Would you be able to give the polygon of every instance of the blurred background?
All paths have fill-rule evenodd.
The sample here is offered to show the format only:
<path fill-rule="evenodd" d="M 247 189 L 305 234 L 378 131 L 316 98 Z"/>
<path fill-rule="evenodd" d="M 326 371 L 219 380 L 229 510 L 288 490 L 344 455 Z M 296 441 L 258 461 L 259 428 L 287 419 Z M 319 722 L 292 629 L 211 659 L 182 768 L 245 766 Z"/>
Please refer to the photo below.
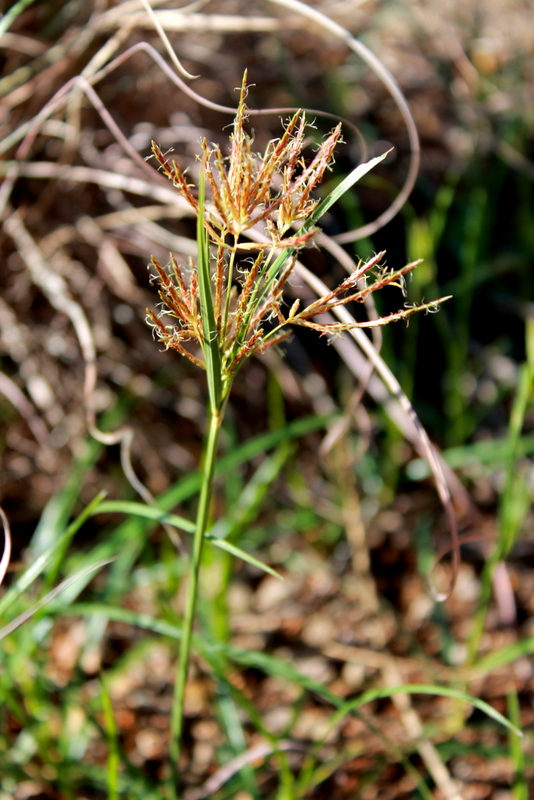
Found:
<path fill-rule="evenodd" d="M 257 447 L 219 480 L 214 515 L 234 519 L 239 546 L 260 554 L 287 577 L 283 589 L 248 566 L 207 562 L 215 587 L 204 610 L 204 631 L 251 651 L 266 650 L 295 664 L 344 698 L 373 684 L 378 666 L 349 660 L 340 645 L 433 663 L 434 674 L 515 645 L 522 667 L 487 673 L 475 690 L 506 714 L 512 691 L 519 709 L 532 724 L 532 646 L 533 626 L 534 366 L 534 16 L 528 0 L 333 0 L 310 4 L 360 39 L 392 73 L 408 102 L 421 140 L 421 166 L 414 190 L 399 215 L 373 236 L 344 246 L 355 259 L 385 249 L 390 268 L 424 258 L 406 285 L 410 303 L 452 295 L 436 315 L 417 315 L 383 330 L 382 354 L 453 473 L 451 484 L 460 531 L 465 541 L 456 592 L 443 606 L 435 606 L 425 587 L 435 554 L 449 546 L 449 531 L 426 465 L 402 433 L 385 403 L 365 398 L 353 411 L 347 433 L 327 455 L 319 450 L 331 416 L 349 407 L 359 382 L 334 346 L 310 333 L 296 333 L 282 353 L 249 363 L 235 382 L 221 453 L 228 460 L 252 440 Z M 195 512 L 194 490 L 186 483 L 198 467 L 205 421 L 206 385 L 198 369 L 155 344 L 143 317 L 158 302 L 147 268 L 150 257 L 194 256 L 195 225 L 147 160 L 145 168 L 128 158 L 111 128 L 115 124 L 142 159 L 149 155 L 151 138 L 194 172 L 200 137 L 224 144 L 232 117 L 181 92 L 155 58 L 171 63 L 152 21 L 138 1 L 39 0 L 4 4 L 0 41 L 1 256 L 0 285 L 0 501 L 13 527 L 14 551 L 7 586 L 46 548 L 58 548 L 48 572 L 10 607 L 6 623 L 83 563 L 120 552 L 119 561 L 56 608 L 8 639 L 1 745 L 7 764 L 0 797 L 101 797 L 105 746 L 93 682 L 101 669 L 123 675 L 111 693 L 132 781 L 128 792 L 156 791 L 166 750 L 165 705 L 155 708 L 171 682 L 173 650 L 159 640 L 155 651 L 124 623 L 80 623 L 64 616 L 69 602 L 101 602 L 178 621 L 182 568 L 164 531 L 134 519 L 118 526 L 116 514 L 92 517 L 60 543 L 70 521 L 104 489 L 112 499 L 138 500 L 122 471 L 118 443 L 104 446 L 88 434 L 84 357 L 97 371 L 93 408 L 100 430 L 133 429 L 132 466 L 149 491 L 188 517 Z M 185 83 L 211 103 L 234 107 L 244 68 L 248 70 L 250 108 L 307 107 L 349 120 L 359 127 L 369 158 L 395 148 L 324 220 L 324 232 L 333 237 L 378 218 L 398 195 L 410 164 L 407 129 L 385 86 L 342 39 L 279 3 L 216 0 L 177 11 L 159 2 L 161 24 L 185 69 L 198 77 Z M 446 719 L 445 731 L 431 731 L 453 776 L 465 782 L 463 798 L 508 797 L 518 775 L 532 777 L 534 755 L 529 737 L 521 766 L 511 758 L 505 734 L 489 733 L 484 749 L 437 699 L 426 699 L 419 709 L 424 720 Z M 414 787 L 378 738 L 371 748 L 309 789 L 308 797 L 401 797 Z M 202 665 L 197 666 L 198 708 L 190 712 L 190 781 L 199 783 L 212 771 L 225 721 L 214 712 L 216 691 Z M 296 701 L 256 667 L 239 678 L 274 733 L 314 741 L 323 709 L 302 698 L 309 726 L 273 712 Z M 361 142 L 347 126 L 327 190 L 362 159 Z M 321 250 L 309 250 L 304 262 L 330 285 L 344 276 L 342 266 Z M 251 118 L 258 150 L 279 133 L 281 112 Z M 391 740 L 406 743 L 393 707 L 373 707 L 373 723 L 380 727 L 386 715 Z M 86 771 L 57 726 L 87 706 L 72 728 Z M 225 796 L 274 796 L 276 777 L 267 771 L 266 783 Z M 395 311 L 403 302 L 398 291 L 376 298 L 380 313 Z M 25 689 L 18 681 L 25 652 L 36 668 Z M 502 758 L 501 772 L 484 772 L 488 750 Z M 353 722 L 343 742 L 369 736 Z M 319 136 L 334 123 L 312 113 Z M 150 710 L 132 700 L 132 689 L 145 691 Z M 64 86 L 64 104 L 40 113 Z M 446 559 L 437 571 L 446 583 L 453 573 Z M 254 724 L 246 723 L 243 741 L 254 741 Z M 23 730 L 33 743 L 21 747 Z"/>

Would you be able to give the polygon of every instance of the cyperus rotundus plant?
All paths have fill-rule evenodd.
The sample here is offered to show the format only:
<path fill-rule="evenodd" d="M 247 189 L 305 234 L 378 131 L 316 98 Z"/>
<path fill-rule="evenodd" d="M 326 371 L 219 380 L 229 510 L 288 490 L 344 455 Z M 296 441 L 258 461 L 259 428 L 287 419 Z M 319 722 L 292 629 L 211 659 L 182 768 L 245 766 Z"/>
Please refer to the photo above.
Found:
<path fill-rule="evenodd" d="M 253 151 L 254 138 L 244 129 L 247 118 L 245 73 L 230 141 L 230 152 L 226 157 L 220 148 L 202 140 L 198 193 L 175 161 L 169 161 L 156 143 L 152 143 L 153 154 L 164 174 L 169 178 L 196 213 L 198 257 L 182 267 L 172 254 L 167 268 L 152 257 L 161 303 L 161 313 L 146 312 L 156 338 L 207 371 L 210 407 L 208 429 L 204 452 L 201 490 L 197 514 L 171 724 L 170 754 L 176 781 L 182 733 L 184 697 L 203 543 L 207 527 L 217 446 L 226 402 L 234 379 L 240 367 L 250 357 L 280 343 L 291 334 L 291 326 L 304 326 L 325 334 L 338 334 L 351 328 L 380 326 L 406 317 L 421 309 L 434 310 L 443 299 L 417 306 L 407 306 L 393 314 L 365 322 L 323 323 L 315 319 L 337 306 L 353 302 L 362 303 L 370 294 L 387 285 L 397 285 L 404 291 L 404 276 L 419 264 L 415 261 L 394 272 L 380 266 L 384 253 L 380 253 L 362 264 L 334 289 L 303 308 L 298 298 L 288 308 L 282 295 L 297 263 L 298 252 L 309 244 L 318 230 L 316 223 L 326 210 L 381 158 L 360 167 L 321 202 L 312 194 L 333 162 L 335 146 L 341 141 L 341 124 L 322 141 L 309 165 L 303 157 L 307 124 L 305 114 L 299 111 L 285 124 L 281 137 L 270 141 L 262 155 Z M 248 241 L 250 230 L 260 231 L 259 241 Z M 206 199 L 206 185 L 211 197 Z"/>

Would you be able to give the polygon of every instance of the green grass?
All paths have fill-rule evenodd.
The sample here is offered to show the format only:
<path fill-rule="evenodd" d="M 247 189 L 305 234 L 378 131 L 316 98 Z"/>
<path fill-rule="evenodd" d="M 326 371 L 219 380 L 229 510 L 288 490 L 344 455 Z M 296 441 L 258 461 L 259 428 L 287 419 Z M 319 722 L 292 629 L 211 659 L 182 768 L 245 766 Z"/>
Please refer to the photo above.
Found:
<path fill-rule="evenodd" d="M 346 617 L 359 609 L 359 576 L 350 566 L 351 547 L 346 546 L 347 509 L 361 514 L 378 563 L 402 539 L 377 523 L 383 511 L 399 515 L 415 542 L 404 546 L 405 564 L 417 561 L 403 590 L 422 593 L 435 555 L 433 532 L 441 525 L 426 488 L 415 493 L 413 482 L 429 478 L 427 466 L 407 450 L 396 428 L 379 409 L 368 412 L 373 439 L 364 456 L 350 463 L 365 433 L 348 432 L 342 452 L 318 458 L 320 435 L 336 418 L 332 415 L 295 416 L 273 371 L 267 374 L 265 418 L 270 430 L 241 442 L 239 413 L 228 415 L 220 455 L 214 466 L 214 501 L 204 496 L 205 547 L 198 562 L 205 576 L 192 641 L 191 687 L 200 697 L 198 709 L 185 718 L 186 742 L 179 768 L 186 772 L 197 736 L 196 722 L 209 723 L 214 743 L 210 761 L 192 779 L 199 783 L 261 741 L 273 751 L 265 760 L 244 761 L 211 797 L 262 800 L 320 800 L 340 790 L 337 776 L 350 780 L 355 762 L 366 761 L 351 792 L 356 799 L 374 788 L 393 765 L 410 777 L 413 796 L 432 798 L 436 789 L 417 751 L 418 740 L 396 734 L 397 714 L 390 699 L 406 694 L 423 721 L 423 741 L 434 742 L 439 758 L 450 767 L 470 759 L 507 761 L 513 800 L 526 800 L 534 766 L 531 731 L 523 730 L 522 709 L 531 699 L 513 689 L 494 689 L 503 676 L 517 678 L 516 664 L 534 655 L 534 637 L 510 626 L 488 653 L 484 637 L 495 632 L 494 576 L 526 531 L 531 518 L 534 386 L 534 330 L 527 305 L 534 295 L 534 238 L 533 187 L 526 174 L 511 171 L 497 154 L 474 153 L 469 162 L 454 168 L 432 191 L 421 183 L 393 232 L 392 259 L 425 259 L 408 286 L 411 299 L 419 302 L 450 293 L 455 297 L 437 316 L 411 318 L 409 326 L 386 331 L 383 353 L 436 441 L 444 447 L 444 459 L 470 491 L 483 482 L 494 494 L 483 512 L 495 522 L 495 533 L 481 569 L 468 565 L 481 593 L 468 628 L 453 605 L 437 606 L 422 623 L 429 642 L 419 640 L 417 631 L 403 630 L 406 596 L 398 592 L 398 608 L 379 597 L 379 612 L 347 624 L 363 651 L 385 655 L 390 644 L 369 645 L 365 632 L 393 618 L 402 631 L 394 641 L 396 657 L 416 660 L 425 676 L 385 687 L 383 671 L 366 666 L 361 683 L 344 698 L 298 666 L 303 655 L 323 655 L 347 628 L 334 629 L 324 647 L 305 644 L 298 632 L 260 632 L 260 646 L 234 644 L 232 591 L 244 591 L 248 614 L 259 624 L 261 613 L 250 613 L 262 582 L 282 575 L 288 585 L 294 575 L 309 603 L 305 617 L 343 603 Z M 203 483 L 203 470 L 189 472 L 147 506 L 133 500 L 130 489 L 118 481 L 118 499 L 107 498 L 94 484 L 104 457 L 102 446 L 91 439 L 77 453 L 62 487 L 53 493 L 22 556 L 8 575 L 0 599 L 0 800 L 30 788 L 46 797 L 163 800 L 171 797 L 167 732 L 177 644 L 182 640 L 182 601 L 189 568 L 162 532 L 162 522 L 178 529 L 188 545 L 195 530 L 193 515 Z M 200 272 L 212 411 L 221 403 L 220 354 L 212 334 L 216 331 L 205 240 Z M 347 221 L 356 227 L 364 218 L 355 192 L 341 193 L 366 171 L 365 167 L 342 183 L 335 176 L 321 211 L 337 198 Z M 533 131 L 526 118 L 495 124 L 495 137 L 528 154 Z M 135 736 L 163 724 L 163 753 L 140 761 Z M 326 725 L 321 736 L 303 740 L 298 723 L 311 708 Z M 21 0 L 0 21 L 0 30 L 18 30 L 20 14 L 32 4 Z M 517 383 L 499 379 L 491 366 L 497 355 L 517 369 Z M 111 429 L 139 410 L 122 400 L 110 414 Z M 289 712 L 279 727 L 273 726 L 266 701 L 276 704 L 281 696 Z M 395 194 L 391 181 L 368 174 L 362 180 L 369 189 Z M 350 720 L 362 725 L 363 740 L 350 733 L 329 745 L 328 730 L 350 730 Z M 347 113 L 346 86 L 332 77 L 333 99 Z M 353 248 L 368 259 L 382 244 L 380 235 Z M 23 82 L 26 66 L 3 82 L 6 93 Z M 336 403 L 336 369 L 329 363 L 322 366 Z M 154 388 L 168 390 L 168 371 L 154 376 Z M 324 657 L 339 678 L 344 663 L 337 657 Z M 57 20 L 77 14 L 74 4 L 66 2 Z M 273 281 L 285 263 L 283 255 L 270 266 Z M 284 741 L 299 738 L 303 751 L 285 749 Z M 468 651 L 465 663 L 454 668 L 459 647 Z M 514 575 L 519 583 L 529 567 L 519 564 Z M 1 146 L 7 151 L 20 137 L 8 137 Z M 7 356 L 1 367 L 10 375 L 14 364 Z M 40 70 L 41 57 L 30 63 L 30 73 Z M 348 578 L 357 599 L 346 599 Z M 18 419 L 9 404 L 6 423 Z M 266 626 L 280 610 L 265 612 Z M 84 509 L 79 496 L 94 498 Z M 142 702 L 161 704 L 147 711 Z"/>

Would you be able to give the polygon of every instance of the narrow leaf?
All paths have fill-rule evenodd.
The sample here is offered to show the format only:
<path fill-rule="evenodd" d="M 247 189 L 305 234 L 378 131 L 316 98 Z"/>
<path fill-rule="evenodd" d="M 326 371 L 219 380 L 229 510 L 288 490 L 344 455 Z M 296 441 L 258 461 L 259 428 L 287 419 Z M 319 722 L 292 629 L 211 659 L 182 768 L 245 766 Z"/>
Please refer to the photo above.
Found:
<path fill-rule="evenodd" d="M 101 690 L 102 704 L 104 715 L 104 722 L 108 745 L 107 780 L 108 800 L 119 800 L 119 768 L 120 764 L 119 757 L 119 746 L 117 725 L 115 719 L 110 695 L 105 680 L 101 680 Z"/>
<path fill-rule="evenodd" d="M 12 621 L 0 629 L 0 641 L 26 622 L 40 610 L 62 593 L 81 581 L 88 578 L 92 573 L 111 563 L 115 559 L 104 559 L 81 570 L 65 580 L 50 592 L 36 604 L 20 614 Z M 76 587 L 81 591 L 83 587 Z"/>
<path fill-rule="evenodd" d="M 0 601 L 0 617 L 15 601 L 45 570 L 53 558 L 58 549 L 69 543 L 72 538 L 88 517 L 95 513 L 95 509 L 101 504 L 106 493 L 103 491 L 91 502 L 71 524 L 60 539 L 43 552 L 26 570 L 16 582 L 6 593 Z"/>
<path fill-rule="evenodd" d="M 104 513 L 121 513 L 145 518 L 164 523 L 167 523 L 183 531 L 190 533 L 194 533 L 195 527 L 195 523 L 177 515 L 167 513 L 163 510 L 141 503 L 129 501 L 107 501 L 102 503 L 92 511 L 92 515 Z"/>
<path fill-rule="evenodd" d="M 259 669 L 270 675 L 283 678 L 319 695 L 338 709 L 333 718 L 339 719 L 373 700 L 397 694 L 427 694 L 451 697 L 471 704 L 493 719 L 519 736 L 523 735 L 521 731 L 488 703 L 456 690 L 435 685 L 409 684 L 397 687 L 378 688 L 364 693 L 354 700 L 346 702 L 318 682 L 300 673 L 292 664 L 263 652 L 248 650 L 218 642 L 211 644 L 195 636 L 195 647 L 208 658 L 211 652 L 220 652 L 236 663 Z M 177 639 L 181 637 L 181 627 L 126 609 L 103 605 L 79 603 L 69 609 L 69 614 L 92 615 L 102 615 L 110 619 L 121 621 L 167 635 Z"/>
<path fill-rule="evenodd" d="M 210 534 L 206 534 L 205 539 L 211 542 L 220 549 L 225 551 L 241 559 L 281 580 L 283 580 L 282 576 L 269 566 L 255 558 L 237 546 L 224 539 L 220 539 Z"/>
<path fill-rule="evenodd" d="M 344 703 L 332 719 L 333 726 L 347 714 L 372 701 L 398 694 L 427 694 L 452 698 L 472 705 L 485 714 L 513 732 L 518 736 L 523 736 L 522 732 L 505 717 L 490 705 L 484 701 L 452 688 L 435 685 L 412 684 L 398 686 L 372 689 L 364 693 L 354 700 Z"/>
<path fill-rule="evenodd" d="M 156 508 L 141 503 L 122 501 L 107 501 L 96 508 L 93 513 L 124 513 L 166 523 L 191 534 L 195 532 L 195 524 L 187 519 L 171 514 L 166 513 Z M 237 546 L 208 533 L 205 538 L 218 548 L 225 551 L 282 580 L 281 575 L 265 564 Z"/>
<path fill-rule="evenodd" d="M 379 163 L 384 160 L 390 151 L 386 153 L 358 166 L 335 187 L 325 199 L 315 208 L 296 234 L 297 237 L 309 231 L 330 208 L 336 202 L 348 191 L 366 174 Z M 284 250 L 279 255 L 273 263 L 269 271 L 265 285 L 258 300 L 263 298 L 272 282 L 280 272 L 287 261 L 294 254 L 295 248 L 291 247 Z"/>
<path fill-rule="evenodd" d="M 386 158 L 390 151 L 387 152 L 357 167 L 332 190 L 332 191 L 315 209 L 298 232 L 299 234 L 311 228 L 329 209 L 334 204 L 366 174 L 377 165 Z"/>
<path fill-rule="evenodd" d="M 222 393 L 221 364 L 215 317 L 210 266 L 210 257 L 208 235 L 204 224 L 205 186 L 205 176 L 203 171 L 200 171 L 197 228 L 198 262 L 198 270 L 200 305 L 204 340 L 203 350 L 206 363 L 207 377 L 212 411 L 217 411 L 220 405 Z"/>

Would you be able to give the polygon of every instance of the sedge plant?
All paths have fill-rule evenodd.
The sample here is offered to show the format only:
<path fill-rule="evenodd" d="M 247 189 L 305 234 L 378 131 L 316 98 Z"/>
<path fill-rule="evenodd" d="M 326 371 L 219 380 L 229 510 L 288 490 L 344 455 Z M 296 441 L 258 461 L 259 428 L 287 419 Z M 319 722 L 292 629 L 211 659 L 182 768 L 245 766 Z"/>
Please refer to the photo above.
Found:
<path fill-rule="evenodd" d="M 284 303 L 284 291 L 296 267 L 299 252 L 312 242 L 318 230 L 316 223 L 326 210 L 380 159 L 361 165 L 321 202 L 313 192 L 333 165 L 335 147 L 341 140 L 341 124 L 322 140 L 309 164 L 303 157 L 308 125 L 305 114 L 298 110 L 284 125 L 281 137 L 271 140 L 263 153 L 255 153 L 253 136 L 247 131 L 246 80 L 245 72 L 227 156 L 220 147 L 202 140 L 197 191 L 175 160 L 170 161 L 154 141 L 151 148 L 161 171 L 169 178 L 194 211 L 197 222 L 197 258 L 182 266 L 172 254 L 167 266 L 152 258 L 161 304 L 160 312 L 147 311 L 147 319 L 158 340 L 206 371 L 209 397 L 208 422 L 202 462 L 202 481 L 195 526 L 171 720 L 170 757 L 176 785 L 184 719 L 184 702 L 203 546 L 206 537 L 218 442 L 228 397 L 236 374 L 249 358 L 281 343 L 291 335 L 291 326 L 303 326 L 325 334 L 339 335 L 353 327 L 373 327 L 402 319 L 422 309 L 435 309 L 440 300 L 414 307 L 406 305 L 398 312 L 370 321 L 346 323 L 324 321 L 324 316 L 336 306 L 364 302 L 369 295 L 388 284 L 404 288 L 404 275 L 415 268 L 417 261 L 390 272 L 381 265 L 384 253 L 379 253 L 365 262 L 335 288 L 304 307 L 298 299 L 289 306 Z"/>

